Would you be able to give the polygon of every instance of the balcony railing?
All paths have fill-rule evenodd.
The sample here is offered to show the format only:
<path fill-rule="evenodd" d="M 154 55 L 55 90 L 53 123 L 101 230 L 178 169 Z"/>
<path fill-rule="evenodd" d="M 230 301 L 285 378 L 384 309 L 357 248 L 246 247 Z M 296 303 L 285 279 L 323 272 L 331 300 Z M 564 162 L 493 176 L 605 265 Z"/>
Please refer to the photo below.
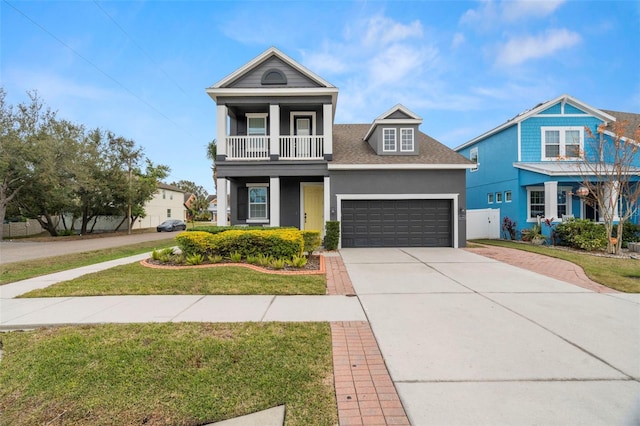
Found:
<path fill-rule="evenodd" d="M 227 159 L 260 160 L 269 159 L 269 136 L 227 136 Z"/>
<path fill-rule="evenodd" d="M 280 139 L 280 158 L 285 159 L 320 159 L 324 158 L 323 144 L 324 138 L 323 136 L 282 136 Z"/>
<path fill-rule="evenodd" d="M 279 139 L 279 153 L 280 159 L 294 160 L 303 159 L 324 159 L 324 136 L 281 136 Z M 268 160 L 270 157 L 270 149 L 269 136 L 228 136 L 226 139 L 227 147 L 227 159 L 232 160 Z"/>

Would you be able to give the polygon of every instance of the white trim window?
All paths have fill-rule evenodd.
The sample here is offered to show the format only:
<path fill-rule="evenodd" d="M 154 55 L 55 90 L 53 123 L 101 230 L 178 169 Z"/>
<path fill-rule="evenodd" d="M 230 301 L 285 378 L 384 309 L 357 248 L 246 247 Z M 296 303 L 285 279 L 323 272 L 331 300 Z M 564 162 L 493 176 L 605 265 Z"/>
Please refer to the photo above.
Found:
<path fill-rule="evenodd" d="M 268 220 L 268 186 L 248 186 L 248 220 Z"/>
<path fill-rule="evenodd" d="M 567 216 L 572 214 L 571 203 L 571 198 L 570 193 L 572 188 L 568 187 L 558 187 L 557 196 L 557 213 L 556 218 L 562 218 L 563 216 Z"/>
<path fill-rule="evenodd" d="M 247 123 L 247 136 L 267 136 L 267 121 L 268 113 L 246 113 Z"/>
<path fill-rule="evenodd" d="M 510 203 L 512 200 L 512 193 L 509 189 L 507 192 L 506 190 L 504 194 L 505 198 L 505 202 L 507 203 Z"/>
<path fill-rule="evenodd" d="M 543 187 L 532 187 L 527 189 L 527 208 L 528 212 L 527 216 L 529 221 L 537 220 L 538 216 L 544 217 L 545 213 L 545 192 Z"/>
<path fill-rule="evenodd" d="M 396 143 L 396 128 L 383 128 L 383 152 L 394 152 L 397 150 Z"/>
<path fill-rule="evenodd" d="M 583 150 L 584 142 L 584 129 L 580 127 L 541 127 L 542 149 L 542 160 L 575 159 L 580 158 Z"/>
<path fill-rule="evenodd" d="M 503 195 L 502 192 L 496 192 L 495 197 L 496 203 L 502 203 L 503 197 L 502 199 Z"/>
<path fill-rule="evenodd" d="M 487 196 L 487 200 L 488 204 L 493 204 L 494 202 L 494 194 L 492 193 L 488 193 Z"/>
<path fill-rule="evenodd" d="M 479 163 L 478 148 L 479 147 L 475 147 L 470 150 L 470 160 L 476 164 L 476 166 L 475 167 L 470 169 L 471 172 L 474 172 L 478 170 Z"/>
<path fill-rule="evenodd" d="M 400 150 L 403 152 L 414 152 L 414 129 L 410 128 L 401 128 L 400 131 L 401 137 L 401 141 Z"/>

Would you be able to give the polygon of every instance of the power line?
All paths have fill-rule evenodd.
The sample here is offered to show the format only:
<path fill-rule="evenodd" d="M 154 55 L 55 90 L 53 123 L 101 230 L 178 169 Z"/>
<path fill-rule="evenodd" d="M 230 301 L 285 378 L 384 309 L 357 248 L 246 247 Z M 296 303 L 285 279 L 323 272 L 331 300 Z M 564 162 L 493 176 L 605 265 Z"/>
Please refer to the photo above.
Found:
<path fill-rule="evenodd" d="M 121 32 L 127 36 L 131 41 L 151 62 L 170 80 L 174 83 L 176 87 L 186 95 L 186 91 L 161 67 L 161 65 L 156 62 L 136 41 L 106 10 L 99 4 L 97 0 L 92 1 L 113 23 L 119 28 Z"/>
<path fill-rule="evenodd" d="M 91 66 L 100 73 L 116 84 L 132 96 L 144 104 L 171 123 L 193 137 L 189 131 L 181 126 L 150 103 L 136 94 L 122 83 L 103 70 L 93 62 L 74 49 L 58 37 L 8 1 L 9 0 L 3 0 L 3 2 L 12 8 L 26 19 L 46 33 L 55 40 L 68 49 Z"/>

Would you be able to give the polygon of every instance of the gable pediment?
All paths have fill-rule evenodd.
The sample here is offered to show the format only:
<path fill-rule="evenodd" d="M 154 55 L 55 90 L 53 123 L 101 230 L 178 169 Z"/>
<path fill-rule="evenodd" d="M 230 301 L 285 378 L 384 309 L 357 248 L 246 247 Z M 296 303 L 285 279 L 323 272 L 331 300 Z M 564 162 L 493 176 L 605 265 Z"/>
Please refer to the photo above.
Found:
<path fill-rule="evenodd" d="M 276 88 L 320 89 L 324 88 L 335 89 L 335 87 L 317 75 L 289 57 L 277 49 L 272 47 L 266 51 L 212 86 L 208 89 L 251 89 Z"/>

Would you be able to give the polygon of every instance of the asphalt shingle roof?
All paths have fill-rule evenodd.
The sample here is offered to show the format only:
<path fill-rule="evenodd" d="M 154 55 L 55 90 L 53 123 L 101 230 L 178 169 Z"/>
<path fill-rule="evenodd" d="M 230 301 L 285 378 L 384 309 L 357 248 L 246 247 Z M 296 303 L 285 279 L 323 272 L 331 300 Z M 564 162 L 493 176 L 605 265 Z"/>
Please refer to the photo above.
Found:
<path fill-rule="evenodd" d="M 332 164 L 456 164 L 472 164 L 471 161 L 422 132 L 418 131 L 415 138 L 419 148 L 419 155 L 377 155 L 371 146 L 363 139 L 372 124 L 335 124 L 333 128 L 333 157 Z"/>
<path fill-rule="evenodd" d="M 602 111 L 616 118 L 617 121 L 627 121 L 628 123 L 627 128 L 626 126 L 625 136 L 635 140 L 637 136 L 636 132 L 640 127 L 640 114 L 633 113 L 608 110 L 603 110 Z M 611 124 L 607 127 L 610 131 L 612 129 Z"/>

